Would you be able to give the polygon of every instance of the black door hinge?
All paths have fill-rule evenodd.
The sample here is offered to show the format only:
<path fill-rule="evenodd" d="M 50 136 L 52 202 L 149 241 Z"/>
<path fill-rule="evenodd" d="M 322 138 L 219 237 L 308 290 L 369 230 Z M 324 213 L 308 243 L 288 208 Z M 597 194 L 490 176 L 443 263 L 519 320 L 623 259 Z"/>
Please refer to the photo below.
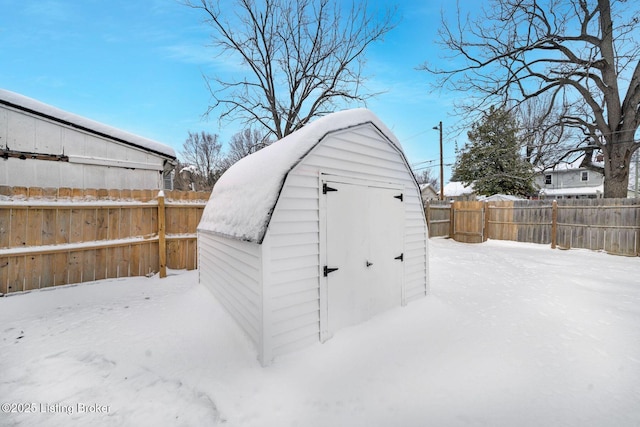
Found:
<path fill-rule="evenodd" d="M 327 277 L 329 273 L 333 272 L 339 269 L 337 268 L 329 268 L 328 266 L 324 266 L 324 271 L 323 269 L 324 275 L 324 277 Z"/>
<path fill-rule="evenodd" d="M 401 195 L 393 196 L 393 197 L 400 200 L 402 203 L 403 201 L 403 193 L 399 194 Z"/>
<path fill-rule="evenodd" d="M 401 254 L 393 259 L 398 260 L 402 261 L 404 260 L 403 253 L 401 253 Z"/>
<path fill-rule="evenodd" d="M 334 191 L 339 191 L 335 188 L 330 187 L 325 183 L 323 183 L 323 188 L 322 190 L 323 194 L 327 194 L 327 192 Z"/>

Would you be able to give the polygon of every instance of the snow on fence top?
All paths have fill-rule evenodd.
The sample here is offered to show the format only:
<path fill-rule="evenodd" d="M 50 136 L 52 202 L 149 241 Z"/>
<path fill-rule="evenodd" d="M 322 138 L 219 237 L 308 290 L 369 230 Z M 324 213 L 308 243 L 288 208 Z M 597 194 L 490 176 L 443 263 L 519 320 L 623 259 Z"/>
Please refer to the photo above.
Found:
<path fill-rule="evenodd" d="M 385 126 L 375 114 L 366 109 L 352 109 L 331 114 L 316 120 L 282 139 L 263 149 L 240 160 L 224 173 L 215 185 L 202 217 L 198 228 L 240 240 L 261 243 L 284 182 L 289 171 L 294 167 L 329 133 L 369 123 L 376 127 L 381 132 L 402 152 L 402 147 L 391 131 Z"/>
<path fill-rule="evenodd" d="M 6 105 L 77 128 L 130 145 L 175 159 L 176 157 L 175 151 L 170 146 L 123 131 L 95 121 L 65 111 L 33 99 L 4 89 L 0 89 L 0 104 Z"/>

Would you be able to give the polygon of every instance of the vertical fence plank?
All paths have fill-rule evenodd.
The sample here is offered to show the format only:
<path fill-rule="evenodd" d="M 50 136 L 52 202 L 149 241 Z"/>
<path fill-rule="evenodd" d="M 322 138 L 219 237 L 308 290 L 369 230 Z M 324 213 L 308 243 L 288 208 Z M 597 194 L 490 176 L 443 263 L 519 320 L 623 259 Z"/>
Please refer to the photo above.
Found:
<path fill-rule="evenodd" d="M 6 248 L 10 247 L 11 215 L 12 209 L 8 208 L 0 207 L 0 248 Z"/>
<path fill-rule="evenodd" d="M 449 236 L 450 238 L 454 238 L 455 228 L 455 212 L 454 203 L 451 203 L 450 209 L 449 222 Z"/>
<path fill-rule="evenodd" d="M 44 209 L 43 212 L 42 224 L 41 235 L 41 245 L 50 245 L 55 244 L 56 236 L 56 209 Z"/>
<path fill-rule="evenodd" d="M 156 228 L 155 227 L 156 222 L 153 218 L 156 210 L 152 207 L 146 207 L 142 209 L 141 216 L 142 217 L 141 234 L 143 236 L 149 236 L 155 233 Z"/>
<path fill-rule="evenodd" d="M 24 274 L 25 270 L 25 256 L 15 256 L 9 258 L 8 267 L 7 292 L 17 292 L 24 291 L 24 284 L 25 278 Z"/>
<path fill-rule="evenodd" d="M 109 240 L 109 209 L 106 207 L 101 207 L 96 209 L 96 235 L 95 240 L 99 241 Z"/>
<path fill-rule="evenodd" d="M 69 229 L 70 213 L 70 209 L 66 208 L 58 208 L 56 215 L 56 229 L 55 244 L 62 244 L 69 243 Z"/>
<path fill-rule="evenodd" d="M 9 292 L 7 288 L 8 288 L 9 276 L 9 267 L 10 257 L 0 257 L 0 294 L 6 294 Z"/>
<path fill-rule="evenodd" d="M 68 272 L 68 252 L 54 253 L 52 258 L 53 266 L 53 285 L 55 286 L 64 285 L 69 283 Z"/>
<path fill-rule="evenodd" d="M 142 267 L 141 258 L 141 244 L 135 244 L 131 245 L 130 252 L 130 272 L 131 276 L 141 276 L 145 274 L 145 273 Z"/>
<path fill-rule="evenodd" d="M 27 235 L 26 242 L 26 246 L 38 246 L 42 245 L 43 214 L 42 209 L 34 208 L 32 209 L 28 209 L 25 211 L 27 214 L 27 224 L 26 229 Z"/>
<path fill-rule="evenodd" d="M 120 238 L 127 238 L 132 236 L 131 231 L 131 209 L 128 207 L 122 207 L 119 211 L 119 232 Z"/>
<path fill-rule="evenodd" d="M 83 282 L 96 280 L 96 250 L 92 249 L 84 251 L 82 261 L 82 278 Z"/>
<path fill-rule="evenodd" d="M 558 239 L 558 229 L 557 225 L 558 219 L 558 210 L 557 201 L 553 199 L 552 206 L 552 214 L 551 237 L 551 248 L 555 250 L 557 245 Z"/>
<path fill-rule="evenodd" d="M 117 247 L 109 247 L 106 251 L 106 278 L 117 278 L 118 270 Z"/>
<path fill-rule="evenodd" d="M 54 254 L 43 254 L 41 256 L 40 285 L 41 288 L 45 288 L 54 286 Z"/>
<path fill-rule="evenodd" d="M 143 229 L 143 208 L 139 207 L 135 207 L 130 209 L 131 213 L 131 224 L 130 235 L 133 237 L 137 237 L 144 236 Z"/>
<path fill-rule="evenodd" d="M 108 208 L 108 240 L 116 240 L 120 238 L 119 227 L 119 221 L 120 217 L 119 208 Z"/>
<path fill-rule="evenodd" d="M 70 243 L 78 243 L 83 241 L 83 209 L 71 209 L 70 216 L 70 230 L 69 234 L 70 238 Z"/>
<path fill-rule="evenodd" d="M 42 268 L 42 255 L 37 254 L 35 255 L 29 255 L 24 257 L 25 261 L 24 282 L 24 290 L 27 291 L 31 290 L 40 289 L 40 279 Z"/>
<path fill-rule="evenodd" d="M 95 280 L 101 280 L 107 278 L 107 259 L 108 261 L 107 252 L 107 248 L 98 248 L 95 252 L 95 266 L 94 270 Z"/>
<path fill-rule="evenodd" d="M 82 234 L 82 238 L 84 242 L 97 240 L 97 209 L 92 208 L 90 209 L 83 209 L 82 216 L 82 225 L 83 229 Z"/>
<path fill-rule="evenodd" d="M 69 283 L 81 283 L 83 280 L 83 251 L 77 250 L 69 251 L 67 269 L 68 279 Z"/>
<path fill-rule="evenodd" d="M 12 209 L 10 221 L 11 221 L 11 236 L 10 247 L 22 247 L 26 245 L 27 237 L 28 211 L 27 209 Z"/>
<path fill-rule="evenodd" d="M 166 277 L 166 260 L 167 254 L 165 230 L 165 206 L 164 193 L 160 192 L 157 197 L 158 205 L 158 216 L 157 214 L 158 221 L 158 225 L 159 249 L 159 267 L 160 277 L 162 278 Z"/>

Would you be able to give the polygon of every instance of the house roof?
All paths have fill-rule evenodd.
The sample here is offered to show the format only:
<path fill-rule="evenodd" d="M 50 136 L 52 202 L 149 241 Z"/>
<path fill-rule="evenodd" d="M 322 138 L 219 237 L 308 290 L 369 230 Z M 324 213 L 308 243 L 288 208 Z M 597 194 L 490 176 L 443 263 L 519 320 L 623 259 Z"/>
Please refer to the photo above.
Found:
<path fill-rule="evenodd" d="M 402 153 L 401 145 L 392 133 L 375 114 L 366 109 L 353 109 L 330 114 L 314 121 L 295 132 L 259 151 L 241 159 L 225 172 L 215 185 L 201 219 L 198 230 L 206 230 L 240 240 L 261 243 L 287 175 L 327 134 L 364 125 L 374 126 Z"/>
<path fill-rule="evenodd" d="M 464 184 L 460 182 L 451 181 L 445 185 L 443 191 L 445 197 L 456 197 L 464 195 L 473 193 L 473 183 L 469 186 L 464 186 Z"/>
<path fill-rule="evenodd" d="M 521 197 L 510 195 L 497 193 L 489 196 L 481 196 L 477 198 L 477 200 L 482 201 L 510 201 L 525 200 Z"/>
<path fill-rule="evenodd" d="M 551 167 L 538 166 L 534 169 L 539 173 L 548 172 L 563 172 L 579 170 L 585 170 L 588 168 L 580 167 L 586 155 L 584 154 L 571 161 L 566 161 L 556 164 Z M 604 167 L 604 162 L 598 162 L 594 160 L 592 163 L 593 166 Z"/>
<path fill-rule="evenodd" d="M 23 111 L 100 136 L 115 140 L 119 142 L 174 159 L 176 158 L 175 151 L 170 146 L 111 127 L 106 125 L 57 108 L 33 99 L 4 89 L 0 89 L 0 104 L 6 105 L 14 108 Z"/>

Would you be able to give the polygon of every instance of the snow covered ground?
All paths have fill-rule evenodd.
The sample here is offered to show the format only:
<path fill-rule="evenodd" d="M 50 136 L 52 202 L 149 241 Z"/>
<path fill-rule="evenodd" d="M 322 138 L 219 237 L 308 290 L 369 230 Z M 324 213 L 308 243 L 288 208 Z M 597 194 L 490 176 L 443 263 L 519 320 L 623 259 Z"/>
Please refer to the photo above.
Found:
<path fill-rule="evenodd" d="M 484 426 L 640 426 L 640 260 L 580 250 L 562 251 L 536 245 L 494 241 L 478 245 L 466 245 L 443 239 L 430 240 L 431 295 L 423 299 L 381 315 L 364 324 L 340 331 L 329 341 L 280 358 L 271 367 L 261 368 L 248 340 L 216 301 L 197 281 L 197 272 L 173 272 L 167 279 L 143 278 L 104 281 L 0 299 L 0 424 L 4 426 L 132 425 L 136 426 Z"/>

